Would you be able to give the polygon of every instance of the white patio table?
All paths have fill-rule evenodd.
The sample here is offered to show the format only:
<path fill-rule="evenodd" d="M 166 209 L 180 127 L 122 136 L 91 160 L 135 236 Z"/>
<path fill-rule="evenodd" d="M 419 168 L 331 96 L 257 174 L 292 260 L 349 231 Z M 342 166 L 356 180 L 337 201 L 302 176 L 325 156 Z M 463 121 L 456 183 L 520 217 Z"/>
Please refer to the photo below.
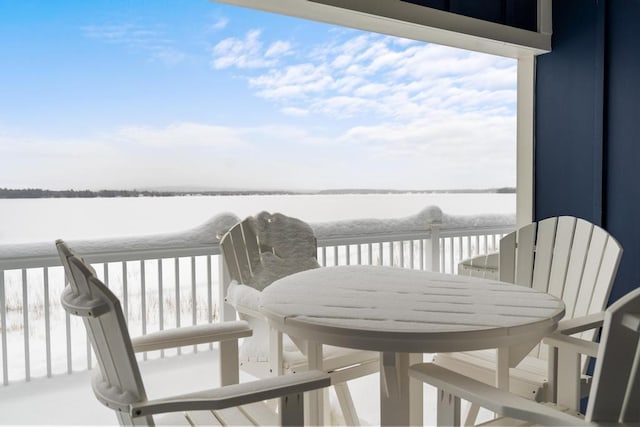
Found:
<path fill-rule="evenodd" d="M 451 352 L 496 348 L 498 352 L 497 387 L 508 388 L 509 367 L 515 366 L 545 335 L 553 331 L 564 314 L 564 303 L 555 297 L 529 288 L 486 279 L 397 268 L 373 266 L 337 266 L 310 270 L 288 276 L 273 283 L 263 291 L 261 307 L 272 326 L 300 341 L 306 342 L 309 367 L 322 369 L 322 344 L 376 351 L 380 352 L 380 419 L 382 425 L 422 425 L 422 389 L 412 390 L 410 399 L 408 369 L 412 352 L 411 363 L 421 361 L 422 353 Z M 323 425 L 322 398 L 314 391 L 309 420 L 313 425 Z"/>

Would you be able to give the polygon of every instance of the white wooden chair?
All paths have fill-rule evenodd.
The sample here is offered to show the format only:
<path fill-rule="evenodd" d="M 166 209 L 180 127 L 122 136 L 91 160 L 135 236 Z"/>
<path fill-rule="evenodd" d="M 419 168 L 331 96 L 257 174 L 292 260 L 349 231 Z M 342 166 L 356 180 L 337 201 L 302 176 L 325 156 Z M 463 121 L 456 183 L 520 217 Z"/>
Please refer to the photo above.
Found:
<path fill-rule="evenodd" d="M 577 416 L 573 411 L 534 402 L 512 393 L 500 390 L 432 363 L 414 365 L 410 369 L 410 376 L 435 386 L 438 390 L 438 425 L 460 425 L 459 412 L 460 398 L 473 402 L 492 411 L 510 418 L 501 418 L 482 425 L 495 425 L 508 426 L 537 424 L 558 426 L 564 425 L 640 426 L 640 287 L 611 305 L 600 318 L 601 322 L 594 322 L 594 316 L 587 317 L 582 323 L 587 328 L 597 328 L 602 325 L 600 344 L 568 336 L 557 332 L 544 340 L 549 345 L 557 348 L 559 355 L 559 370 L 578 377 L 580 369 L 580 353 L 597 358 L 585 417 Z M 576 381 L 568 381 L 559 385 L 573 388 L 574 398 L 577 393 Z M 562 388 L 559 387 L 559 401 L 563 395 Z M 576 326 L 576 330 L 583 329 Z"/>
<path fill-rule="evenodd" d="M 250 336 L 251 330 L 246 322 L 238 321 L 195 326 L 161 331 L 131 341 L 119 301 L 115 296 L 95 275 L 93 269 L 67 247 L 64 242 L 59 240 L 56 245 L 69 282 L 61 298 L 62 304 L 67 312 L 83 318 L 99 367 L 92 381 L 93 391 L 100 402 L 115 411 L 119 422 L 124 425 L 139 424 L 153 425 L 156 421 L 173 425 L 190 425 L 199 424 L 210 425 L 229 424 L 252 425 L 257 412 L 263 417 L 267 408 L 261 402 L 266 399 L 281 398 L 281 409 L 278 418 L 272 413 L 270 425 L 277 421 L 289 425 L 300 425 L 303 421 L 302 392 L 330 386 L 330 377 L 322 371 L 309 371 L 302 374 L 284 376 L 238 384 L 238 338 Z M 222 387 L 152 400 L 148 400 L 134 351 L 149 351 L 210 342 L 220 342 L 220 375 Z M 153 415 L 169 413 L 157 420 Z"/>
<path fill-rule="evenodd" d="M 305 270 L 320 267 L 317 261 L 317 244 L 312 228 L 301 220 L 276 213 L 262 212 L 254 217 L 250 217 L 232 227 L 221 239 L 221 250 L 232 281 L 228 288 L 226 301 L 235 308 L 241 319 L 247 320 L 254 331 L 253 337 L 244 340 L 240 350 L 240 366 L 247 372 L 260 378 L 275 374 L 302 372 L 307 369 L 305 342 L 294 342 L 280 332 L 269 327 L 259 308 L 261 290 L 279 278 Z M 323 367 L 332 377 L 332 381 L 345 422 L 349 425 L 359 425 L 359 420 L 346 381 L 378 372 L 378 353 L 330 346 L 323 346 Z"/>
<path fill-rule="evenodd" d="M 549 218 L 525 226 L 503 237 L 500 242 L 499 263 L 499 278 L 503 281 L 534 288 L 551 294 L 562 299 L 566 306 L 565 320 L 560 322 L 559 329 L 573 318 L 601 312 L 606 306 L 622 252 L 620 245 L 609 233 L 585 220 L 567 216 Z M 555 401 L 555 355 L 549 359 L 546 347 L 538 345 L 527 355 L 519 355 L 512 362 L 510 373 L 510 390 L 524 397 L 538 401 Z M 434 363 L 489 384 L 495 384 L 496 351 L 492 350 L 470 352 L 435 355 Z M 587 394 L 590 377 L 586 375 L 587 357 L 583 358 L 581 383 L 583 396 Z M 594 340 L 594 331 L 581 333 L 580 338 Z M 477 408 L 473 407 L 468 416 L 470 420 L 475 418 Z"/>

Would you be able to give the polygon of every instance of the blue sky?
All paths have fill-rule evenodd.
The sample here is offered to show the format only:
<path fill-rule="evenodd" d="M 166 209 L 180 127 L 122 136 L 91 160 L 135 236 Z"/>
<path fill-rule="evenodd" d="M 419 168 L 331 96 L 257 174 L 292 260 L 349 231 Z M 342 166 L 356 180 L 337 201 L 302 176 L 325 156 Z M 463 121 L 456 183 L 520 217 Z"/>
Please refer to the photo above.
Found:
<path fill-rule="evenodd" d="M 433 189 L 444 188 L 483 188 L 515 185 L 515 138 L 516 62 L 512 60 L 234 7 L 203 0 L 101 1 L 0 0 L 0 187 L 20 188 L 85 189 L 168 187 L 299 189 L 353 188 Z"/>

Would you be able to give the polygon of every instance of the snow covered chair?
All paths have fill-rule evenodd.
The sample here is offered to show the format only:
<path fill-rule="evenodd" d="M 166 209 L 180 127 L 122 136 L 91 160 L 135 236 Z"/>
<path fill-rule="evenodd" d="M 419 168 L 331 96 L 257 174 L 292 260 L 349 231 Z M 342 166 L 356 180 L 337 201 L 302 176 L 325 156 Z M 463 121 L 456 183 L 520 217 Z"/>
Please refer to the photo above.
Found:
<path fill-rule="evenodd" d="M 304 353 L 305 343 L 295 342 L 278 331 L 271 329 L 260 311 L 260 292 L 277 279 L 302 271 L 320 267 L 317 261 L 317 244 L 312 228 L 301 220 L 276 213 L 261 212 L 254 217 L 250 217 L 232 227 L 221 239 L 221 249 L 231 280 L 227 292 L 226 302 L 235 308 L 241 319 L 247 320 L 254 331 L 253 337 L 244 340 L 240 349 L 240 368 L 260 379 L 275 374 L 300 372 L 307 369 L 307 361 Z M 332 375 L 332 380 L 345 422 L 349 425 L 358 425 L 359 422 L 346 381 L 373 373 L 378 371 L 378 353 L 328 346 L 323 346 L 323 368 Z"/>
<path fill-rule="evenodd" d="M 606 306 L 622 252 L 621 246 L 609 233 L 585 220 L 567 216 L 549 218 L 525 226 L 503 237 L 500 242 L 499 263 L 499 277 L 501 281 L 532 287 L 560 298 L 566 303 L 566 319 L 560 322 L 559 330 L 570 325 L 573 318 L 601 312 Z M 555 401 L 555 369 L 552 364 L 549 372 L 548 351 L 538 344 L 529 354 L 516 355 L 510 373 L 510 389 L 517 394 L 538 401 Z M 437 354 L 433 360 L 436 364 L 489 384 L 495 383 L 496 352 L 492 350 Z M 586 356 L 583 360 L 581 383 L 583 397 L 588 393 L 590 377 L 586 375 L 587 361 Z M 581 338 L 591 340 L 595 338 L 594 330 L 580 334 Z M 470 420 L 475 417 L 475 409 L 470 412 Z"/>
<path fill-rule="evenodd" d="M 458 274 L 495 280 L 499 280 L 499 252 L 480 255 L 468 259 L 462 260 L 458 265 Z"/>
<path fill-rule="evenodd" d="M 640 288 L 631 292 L 613 304 L 603 313 L 576 320 L 576 331 L 602 327 L 600 344 L 576 338 L 557 332 L 544 339 L 544 343 L 558 349 L 559 372 L 575 377 L 579 376 L 579 363 L 581 354 L 595 357 L 596 361 L 585 417 L 579 416 L 570 408 L 575 407 L 578 397 L 576 381 L 570 379 L 558 385 L 567 386 L 567 394 L 559 392 L 559 407 L 540 404 L 503 390 L 498 389 L 432 363 L 418 364 L 409 368 L 410 376 L 438 388 L 437 417 L 438 425 L 460 425 L 459 413 L 460 399 L 468 400 L 497 413 L 512 418 L 499 418 L 483 425 L 514 426 L 518 425 L 583 426 L 640 426 Z M 567 396 L 574 401 L 562 401 L 562 396 Z M 596 316 L 600 321 L 593 321 Z"/>
<path fill-rule="evenodd" d="M 262 417 L 269 415 L 269 424 L 276 422 L 289 425 L 302 425 L 303 419 L 302 392 L 330 386 L 330 377 L 322 371 L 309 371 L 301 374 L 278 377 L 238 384 L 238 339 L 252 335 L 247 322 L 238 321 L 194 326 L 162 331 L 146 335 L 134 340 L 130 338 L 119 300 L 96 276 L 92 268 L 70 250 L 63 241 L 58 240 L 56 245 L 69 282 L 64 291 L 61 300 L 63 306 L 69 314 L 82 317 L 100 369 L 95 373 L 92 383 L 94 393 L 100 402 L 115 411 L 120 425 L 152 425 L 156 422 L 172 425 L 209 425 L 228 424 L 253 425 L 257 415 Z M 175 395 L 153 400 L 148 400 L 134 351 L 149 351 L 219 341 L 220 349 L 220 369 L 221 387 L 182 395 Z M 262 400 L 282 397 L 279 415 L 269 413 Z M 155 420 L 155 415 L 171 413 Z"/>

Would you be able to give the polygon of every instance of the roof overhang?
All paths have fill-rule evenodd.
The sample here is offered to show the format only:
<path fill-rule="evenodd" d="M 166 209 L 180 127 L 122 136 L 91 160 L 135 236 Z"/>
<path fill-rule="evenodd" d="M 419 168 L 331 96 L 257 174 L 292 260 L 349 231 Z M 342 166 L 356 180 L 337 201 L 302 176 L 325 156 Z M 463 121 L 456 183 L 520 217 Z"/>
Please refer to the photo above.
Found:
<path fill-rule="evenodd" d="M 368 31 L 497 55 L 514 58 L 528 57 L 551 52 L 551 0 L 538 0 L 538 22 L 539 31 L 530 31 L 460 15 L 397 0 L 212 0 L 218 2 L 328 23 Z"/>

